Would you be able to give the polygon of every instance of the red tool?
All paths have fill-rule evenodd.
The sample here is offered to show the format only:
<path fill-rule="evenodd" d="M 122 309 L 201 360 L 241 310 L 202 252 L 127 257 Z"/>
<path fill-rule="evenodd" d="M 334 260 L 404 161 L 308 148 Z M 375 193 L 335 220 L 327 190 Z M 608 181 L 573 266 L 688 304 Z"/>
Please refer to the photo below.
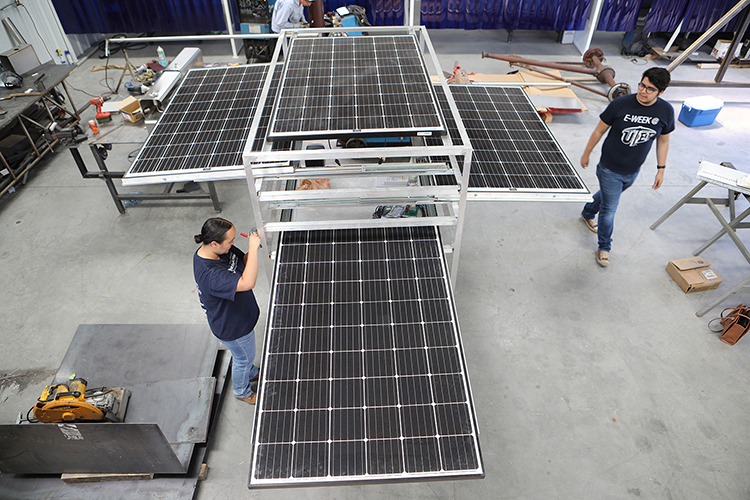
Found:
<path fill-rule="evenodd" d="M 249 234 L 240 232 L 239 234 L 244 237 L 247 238 L 251 235 L 250 234 L 258 234 L 257 229 L 258 228 L 254 228 L 251 232 L 251 233 Z M 258 247 L 262 248 L 262 244 Z"/>
<path fill-rule="evenodd" d="M 110 99 L 99 96 L 90 100 L 90 104 L 97 107 L 97 112 L 95 116 L 96 120 L 100 123 L 105 123 L 111 121 L 111 112 L 102 112 L 102 106 L 105 101 Z"/>

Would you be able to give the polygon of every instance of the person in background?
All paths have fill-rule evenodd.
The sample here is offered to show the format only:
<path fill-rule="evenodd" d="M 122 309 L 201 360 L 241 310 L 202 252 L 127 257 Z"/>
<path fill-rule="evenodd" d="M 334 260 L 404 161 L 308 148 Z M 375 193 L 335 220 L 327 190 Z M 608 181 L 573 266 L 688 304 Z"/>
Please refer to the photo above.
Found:
<path fill-rule="evenodd" d="M 258 274 L 258 250 L 261 241 L 257 234 L 249 235 L 248 252 L 244 253 L 234 245 L 236 229 L 232 223 L 222 218 L 210 218 L 204 223 L 200 234 L 194 236 L 195 242 L 201 244 L 193 258 L 194 275 L 201 305 L 205 312 L 212 332 L 227 348 L 232 353 L 232 384 L 235 398 L 254 405 L 258 394 L 251 389 L 251 381 L 258 378 L 259 369 L 253 365 L 256 349 L 254 328 L 259 318 L 259 308 L 253 292 Z"/>
<path fill-rule="evenodd" d="M 300 28 L 307 24 L 304 14 L 304 7 L 309 7 L 313 0 L 277 0 L 274 5 L 271 26 L 272 32 L 278 33 L 283 29 L 296 28 Z"/>
<path fill-rule="evenodd" d="M 603 144 L 600 160 L 597 166 L 597 173 L 600 189 L 593 197 L 593 201 L 584 206 L 581 216 L 589 229 L 598 233 L 598 247 L 596 258 L 598 264 L 604 267 L 608 266 L 615 215 L 621 194 L 633 184 L 654 140 L 656 141 L 657 173 L 652 188 L 657 190 L 663 182 L 669 143 L 669 134 L 675 129 L 674 108 L 660 97 L 670 84 L 670 72 L 661 68 L 650 68 L 644 72 L 637 93 L 620 97 L 611 102 L 601 114 L 599 123 L 592 134 L 584 150 L 581 160 L 582 168 L 588 167 L 590 154 L 605 133 L 609 132 Z M 595 219 L 598 213 L 598 225 Z"/>

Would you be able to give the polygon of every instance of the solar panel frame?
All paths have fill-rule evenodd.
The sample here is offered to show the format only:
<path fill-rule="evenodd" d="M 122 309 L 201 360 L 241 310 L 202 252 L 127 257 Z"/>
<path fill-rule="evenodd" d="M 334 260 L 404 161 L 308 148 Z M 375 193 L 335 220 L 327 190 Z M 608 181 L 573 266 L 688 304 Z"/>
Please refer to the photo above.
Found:
<path fill-rule="evenodd" d="M 243 154 L 254 116 L 257 111 L 261 87 L 266 78 L 269 64 L 250 65 L 191 69 L 178 88 L 123 179 L 123 185 L 171 182 L 187 180 L 221 180 L 245 178 Z M 260 147 L 267 128 L 272 105 L 267 104 L 263 106 L 261 123 L 254 140 L 254 148 Z M 276 65 L 272 81 L 272 91 L 274 95 L 278 85 L 282 66 Z M 287 141 L 273 143 L 273 150 L 291 150 L 291 143 Z M 272 162 L 277 165 L 286 162 Z"/>
<path fill-rule="evenodd" d="M 484 471 L 469 381 L 439 234 L 435 226 L 282 232 L 277 254 L 254 427 L 249 487 L 297 486 L 484 477 Z"/>
<path fill-rule="evenodd" d="M 558 142 L 537 112 L 525 92 L 517 87 L 470 85 L 450 85 L 450 90 L 469 138 L 473 151 L 468 190 L 474 194 L 482 193 L 495 200 L 500 194 L 509 199 L 540 199 L 545 197 L 573 201 L 586 201 L 590 199 L 590 192 Z M 454 144 L 463 144 L 457 129 L 456 122 L 447 104 L 447 100 L 441 87 L 435 86 L 439 102 L 445 117 L 448 131 Z M 455 179 L 451 176 L 435 176 L 437 184 L 455 184 Z M 444 155 L 429 158 L 433 161 L 450 161 Z M 432 138 L 425 138 L 426 143 L 433 145 L 439 144 Z M 462 156 L 455 159 L 462 169 Z"/>
<path fill-rule="evenodd" d="M 446 132 L 438 102 L 414 34 L 356 37 L 293 38 L 290 42 L 280 89 L 273 113 L 268 138 L 274 140 L 289 138 L 334 138 L 341 137 L 441 135 Z"/>

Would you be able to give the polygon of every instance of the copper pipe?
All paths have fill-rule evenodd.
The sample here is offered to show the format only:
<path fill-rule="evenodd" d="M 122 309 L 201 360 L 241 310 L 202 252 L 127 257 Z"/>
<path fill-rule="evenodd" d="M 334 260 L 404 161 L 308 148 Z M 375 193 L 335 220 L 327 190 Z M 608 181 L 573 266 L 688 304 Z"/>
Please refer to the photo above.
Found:
<path fill-rule="evenodd" d="M 511 66 L 516 66 L 532 71 L 539 73 L 551 78 L 576 86 L 604 97 L 609 97 L 606 93 L 600 91 L 586 86 L 577 82 L 573 81 L 560 77 L 539 69 L 516 62 L 514 63 L 510 63 Z"/>
<path fill-rule="evenodd" d="M 508 56 L 482 53 L 482 58 L 491 58 L 508 62 L 512 65 L 521 66 L 532 71 L 536 71 L 546 75 L 552 78 L 558 79 L 600 95 L 607 97 L 610 101 L 622 95 L 626 95 L 630 93 L 630 87 L 626 84 L 617 84 L 614 79 L 615 73 L 612 68 L 602 64 L 603 56 L 603 51 L 599 48 L 595 47 L 590 49 L 584 54 L 583 58 L 587 68 L 581 68 L 560 63 L 532 60 L 511 55 Z M 609 84 L 610 88 L 608 93 L 604 93 L 583 85 L 534 69 L 526 65 L 538 66 L 567 71 L 592 75 L 596 77 L 599 82 Z"/>
<path fill-rule="evenodd" d="M 512 55 L 501 55 L 489 54 L 483 51 L 482 58 L 491 58 L 504 61 L 511 63 L 518 63 L 555 69 L 581 73 L 592 75 L 594 70 L 567 66 L 566 64 L 544 61 L 540 61 L 528 59 Z"/>

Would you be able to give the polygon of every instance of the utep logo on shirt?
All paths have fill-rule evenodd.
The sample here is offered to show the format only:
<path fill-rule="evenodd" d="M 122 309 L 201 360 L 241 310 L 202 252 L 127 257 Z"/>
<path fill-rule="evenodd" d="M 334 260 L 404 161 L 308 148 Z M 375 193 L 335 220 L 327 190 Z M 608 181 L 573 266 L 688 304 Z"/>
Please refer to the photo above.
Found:
<path fill-rule="evenodd" d="M 238 258 L 236 254 L 232 253 L 230 253 L 228 271 L 234 273 L 238 272 L 237 271 L 238 262 Z"/>
<path fill-rule="evenodd" d="M 630 147 L 634 147 L 652 140 L 656 133 L 653 129 L 639 126 L 640 127 L 630 127 L 623 130 L 621 136 L 622 143 Z"/>
<path fill-rule="evenodd" d="M 650 128 L 641 126 L 624 128 L 621 135 L 621 140 L 623 144 L 631 147 L 635 147 L 639 145 L 650 141 L 657 135 L 656 131 Z M 660 118 L 648 116 L 641 116 L 626 114 L 623 119 L 624 122 L 658 125 Z"/>

